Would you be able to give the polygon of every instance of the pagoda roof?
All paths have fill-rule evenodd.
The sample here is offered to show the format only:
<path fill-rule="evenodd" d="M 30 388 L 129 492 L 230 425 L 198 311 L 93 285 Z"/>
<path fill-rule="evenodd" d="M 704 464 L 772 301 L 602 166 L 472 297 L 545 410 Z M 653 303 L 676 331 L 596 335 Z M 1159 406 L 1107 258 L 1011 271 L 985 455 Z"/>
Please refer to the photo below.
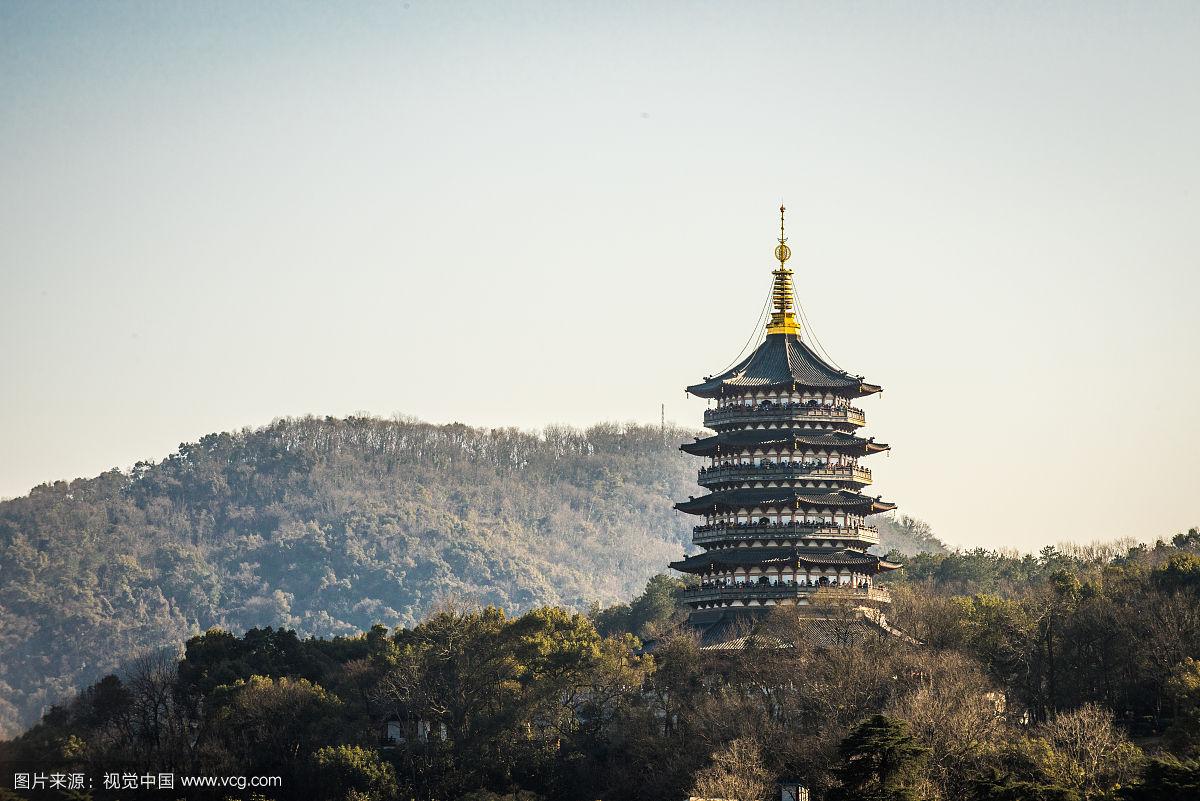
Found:
<path fill-rule="evenodd" d="M 715 492 L 708 495 L 675 504 L 675 508 L 686 513 L 699 514 L 721 509 L 729 510 L 757 508 L 855 508 L 861 508 L 867 515 L 895 509 L 895 504 L 884 502 L 876 498 L 845 490 L 831 490 L 818 488 L 784 487 L 768 487 L 763 488 L 737 489 Z"/>
<path fill-rule="evenodd" d="M 863 455 L 888 450 L 890 446 L 843 431 L 793 428 L 789 429 L 743 429 L 724 431 L 710 437 L 698 438 L 695 442 L 681 444 L 680 449 L 687 453 L 698 456 L 711 456 L 748 447 L 766 448 L 784 446 L 794 449 L 800 445 L 836 449 L 843 453 Z"/>
<path fill-rule="evenodd" d="M 816 547 L 767 547 L 761 548 L 746 547 L 713 550 L 691 556 L 683 560 L 670 563 L 670 567 L 681 572 L 701 573 L 716 565 L 735 567 L 753 565 L 769 566 L 802 565 L 878 568 L 884 560 L 875 555 L 851 549 L 836 549 Z"/>
<path fill-rule="evenodd" d="M 688 393 L 707 398 L 714 398 L 731 391 L 739 393 L 750 390 L 795 386 L 800 389 L 818 389 L 856 397 L 881 392 L 881 387 L 865 382 L 861 376 L 856 376 L 832 366 L 818 356 L 796 333 L 767 334 L 764 340 L 750 355 L 730 369 L 718 375 L 706 378 L 703 382 L 687 387 Z"/>

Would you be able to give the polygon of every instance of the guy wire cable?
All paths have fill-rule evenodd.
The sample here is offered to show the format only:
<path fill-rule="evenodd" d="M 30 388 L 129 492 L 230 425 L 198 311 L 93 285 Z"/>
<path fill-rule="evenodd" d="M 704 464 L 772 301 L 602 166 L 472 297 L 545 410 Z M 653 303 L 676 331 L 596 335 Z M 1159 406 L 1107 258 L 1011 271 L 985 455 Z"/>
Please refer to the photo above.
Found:
<path fill-rule="evenodd" d="M 815 328 L 808 319 L 798 295 L 796 297 L 796 305 L 806 330 L 810 332 L 815 343 L 829 363 L 839 370 L 845 371 L 830 355 L 821 342 L 815 330 Z"/>
<path fill-rule="evenodd" d="M 764 324 L 764 316 L 769 306 L 772 296 L 769 290 L 761 310 L 753 332 L 739 353 L 730 364 L 713 374 L 714 375 L 721 375 L 739 362 L 746 350 L 755 340 L 757 335 L 761 337 Z"/>

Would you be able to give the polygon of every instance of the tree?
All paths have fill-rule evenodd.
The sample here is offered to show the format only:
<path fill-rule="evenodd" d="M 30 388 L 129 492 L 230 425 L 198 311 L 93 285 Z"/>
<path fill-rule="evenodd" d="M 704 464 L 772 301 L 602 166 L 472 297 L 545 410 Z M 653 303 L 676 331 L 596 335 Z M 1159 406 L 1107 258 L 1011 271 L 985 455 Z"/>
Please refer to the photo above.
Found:
<path fill-rule="evenodd" d="M 382 759 L 377 751 L 354 745 L 324 746 L 316 751 L 313 759 L 316 769 L 317 782 L 321 790 L 320 798 L 330 801 L 387 801 L 396 797 L 398 790 L 396 773 L 394 767 Z"/>
<path fill-rule="evenodd" d="M 1181 549 L 1194 547 L 1200 544 L 1200 528 L 1192 527 L 1186 532 L 1180 532 L 1173 536 L 1172 543 L 1175 547 Z"/>
<path fill-rule="evenodd" d="M 679 609 L 678 596 L 686 583 L 675 577 L 660 573 L 650 578 L 643 592 L 630 605 L 630 633 L 643 638 L 654 636 L 677 615 Z"/>
<path fill-rule="evenodd" d="M 1114 726 L 1111 712 L 1096 705 L 1088 704 L 1078 709 L 1056 715 L 1040 728 L 1040 733 L 1052 746 L 1055 757 L 1052 767 L 1047 772 L 1053 780 L 1064 786 L 1077 788 L 1086 797 L 1093 797 L 1108 793 L 1119 786 L 1129 783 L 1137 774 L 1142 757 L 1141 752 L 1131 743 L 1126 735 Z"/>
<path fill-rule="evenodd" d="M 697 773 L 694 787 L 691 792 L 692 796 L 715 799 L 735 799 L 739 801 L 766 801 L 773 788 L 773 778 L 763 765 L 762 753 L 759 744 L 748 738 L 740 738 L 732 741 L 712 756 L 712 763 Z"/>
<path fill-rule="evenodd" d="M 1167 738 L 1173 750 L 1182 755 L 1192 757 L 1200 754 L 1200 661 L 1189 657 L 1177 665 L 1167 685 L 1168 692 L 1176 708 L 1175 718 L 1167 733 Z"/>
<path fill-rule="evenodd" d="M 920 660 L 920 669 L 910 687 L 893 699 L 886 708 L 889 717 L 905 721 L 914 739 L 930 750 L 925 765 L 926 775 L 943 799 L 958 799 L 965 795 L 973 777 L 987 767 L 994 753 L 1010 734 L 1004 720 L 1005 696 L 984 677 L 977 663 L 960 653 L 924 653 Z"/>
<path fill-rule="evenodd" d="M 888 618 L 892 625 L 897 627 L 923 644 L 934 649 L 961 647 L 966 639 L 967 618 L 971 610 L 970 604 L 963 599 L 934 592 L 927 586 L 916 587 L 902 585 L 892 590 L 893 602 L 888 612 Z"/>
<path fill-rule="evenodd" d="M 179 664 L 180 685 L 190 694 L 207 692 L 220 685 L 248 679 L 252 676 L 278 677 L 289 676 L 303 677 L 313 681 L 319 680 L 322 669 L 319 656 L 306 646 L 292 630 L 267 628 L 250 628 L 241 638 L 219 628 L 210 629 L 204 634 L 190 638 L 186 643 L 184 658 Z"/>
<path fill-rule="evenodd" d="M 523 790 L 518 790 L 512 793 L 500 794 L 484 789 L 479 789 L 460 795 L 457 801 L 542 801 L 541 797 L 534 793 Z"/>
<path fill-rule="evenodd" d="M 1146 766 L 1140 783 L 1121 789 L 1119 796 L 1123 801 L 1175 801 L 1200 798 L 1200 760 L 1181 761 L 1171 757 L 1150 759 Z"/>
<path fill-rule="evenodd" d="M 838 749 L 843 762 L 835 771 L 840 783 L 829 795 L 830 801 L 916 801 L 919 797 L 917 790 L 920 769 L 928 756 L 929 750 L 919 745 L 908 733 L 904 723 L 881 715 L 875 715 L 851 731 Z"/>
<path fill-rule="evenodd" d="M 128 693 L 129 706 L 126 715 L 134 735 L 135 750 L 139 758 L 157 765 L 180 764 L 188 750 L 190 716 L 178 697 L 178 656 L 166 650 L 134 659 L 126 671 L 124 686 Z"/>
<path fill-rule="evenodd" d="M 972 780 L 970 798 L 974 801 L 1080 801 L 1080 795 L 1076 790 L 1042 782 L 1022 779 L 991 769 L 987 774 Z"/>
<path fill-rule="evenodd" d="M 618 604 L 605 608 L 595 605 L 588 611 L 599 633 L 606 635 L 630 633 L 644 639 L 654 638 L 665 632 L 672 620 L 680 616 L 679 591 L 687 585 L 681 579 L 660 573 L 650 578 L 641 594 L 628 604 Z"/>
<path fill-rule="evenodd" d="M 1200 589 L 1200 556 L 1187 552 L 1181 552 L 1170 556 L 1166 565 L 1152 573 L 1152 579 L 1166 591 L 1183 590 L 1195 590 Z"/>
<path fill-rule="evenodd" d="M 253 675 L 248 681 L 239 681 L 215 689 L 209 697 L 210 731 L 241 766 L 268 766 L 297 775 L 301 766 L 312 752 L 336 739 L 339 733 L 337 715 L 342 703 L 337 697 L 305 679 L 271 678 Z"/>

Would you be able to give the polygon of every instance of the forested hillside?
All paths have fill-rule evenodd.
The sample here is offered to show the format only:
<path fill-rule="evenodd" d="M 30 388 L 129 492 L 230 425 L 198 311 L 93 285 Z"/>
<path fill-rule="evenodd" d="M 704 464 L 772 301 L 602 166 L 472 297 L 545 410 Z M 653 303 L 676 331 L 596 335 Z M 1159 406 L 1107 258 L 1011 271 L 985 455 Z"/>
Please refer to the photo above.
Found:
<path fill-rule="evenodd" d="M 628 600 L 686 546 L 690 523 L 671 503 L 695 493 L 695 461 L 676 450 L 694 432 L 604 423 L 584 430 L 553 426 L 539 433 L 354 417 L 282 420 L 261 429 L 209 435 L 159 462 L 34 489 L 29 496 L 0 503 L 0 734 L 16 734 L 49 704 L 149 649 L 176 644 L 215 625 L 237 632 L 265 625 L 291 627 L 303 635 L 355 634 L 379 622 L 390 627 L 413 626 L 442 601 L 456 598 L 518 612 L 547 603 L 576 609 Z M 883 522 L 885 547 L 939 551 L 943 548 L 919 522 Z"/>
<path fill-rule="evenodd" d="M 780 797 L 775 780 L 787 776 L 811 788 L 814 801 L 1179 801 L 1200 796 L 1200 534 L 1194 529 L 1152 546 L 1045 549 L 1036 557 L 985 551 L 914 557 L 908 570 L 890 574 L 895 601 L 888 613 L 895 628 L 919 637 L 852 637 L 853 602 L 816 596 L 831 624 L 844 633 L 814 647 L 810 619 L 780 605 L 748 632 L 745 650 L 703 651 L 675 602 L 680 580 L 659 574 L 630 602 L 584 614 L 543 606 L 515 617 L 495 608 L 442 608 L 414 627 L 326 639 L 301 639 L 291 630 L 253 629 L 240 636 L 216 628 L 189 640 L 183 657 L 143 658 L 52 709 L 34 729 L 0 747 L 0 764 L 23 770 L 121 778 L 117 765 L 148 775 L 281 777 L 270 789 L 190 791 L 186 797 L 219 801 L 672 801 L 692 797 L 769 801 Z M 128 791 L 102 788 L 97 778 L 96 800 L 129 799 Z M 6 795 L 0 784 L 0 798 L 77 798 L 81 795 Z"/>

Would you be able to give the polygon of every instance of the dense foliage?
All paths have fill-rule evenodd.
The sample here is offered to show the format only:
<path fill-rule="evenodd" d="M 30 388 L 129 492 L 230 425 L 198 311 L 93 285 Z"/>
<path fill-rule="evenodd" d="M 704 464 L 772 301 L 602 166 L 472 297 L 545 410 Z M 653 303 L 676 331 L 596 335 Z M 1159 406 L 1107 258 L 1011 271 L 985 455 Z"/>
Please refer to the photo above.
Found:
<path fill-rule="evenodd" d="M 1200 616 L 1200 532 L 1192 531 L 1151 547 L 1044 550 L 1037 558 L 982 551 L 912 558 L 910 575 L 895 574 L 892 623 L 922 641 L 881 635 L 863 643 L 814 647 L 794 609 L 777 608 L 740 652 L 707 652 L 679 625 L 682 611 L 669 602 L 679 580 L 658 575 L 628 604 L 581 613 L 541 606 L 513 618 L 494 606 L 443 607 L 414 627 L 326 639 L 302 639 L 290 630 L 254 629 L 240 638 L 217 628 L 187 641 L 183 659 L 147 658 L 87 689 L 0 752 L 0 760 L 101 774 L 115 764 L 183 774 L 282 775 L 283 787 L 258 796 L 221 792 L 213 797 L 288 799 L 527 801 L 591 798 L 633 801 L 706 797 L 766 801 L 784 775 L 809 785 L 816 799 L 874 799 L 878 801 L 1127 801 L 1192 798 L 1200 783 Z M 961 594 L 963 582 L 976 582 L 988 592 Z M 654 644 L 646 651 L 631 629 Z"/>
<path fill-rule="evenodd" d="M 256 626 L 284 626 L 321 637 L 355 633 L 376 624 L 411 626 L 440 601 L 461 597 L 516 610 L 552 603 L 579 608 L 631 597 L 650 576 L 682 551 L 688 527 L 668 502 L 694 490 L 694 467 L 673 447 L 686 433 L 645 427 L 600 425 L 585 430 L 550 428 L 540 434 L 362 418 L 282 420 L 258 430 L 207 436 L 157 464 L 139 463 L 132 471 L 36 487 L 29 496 L 0 503 L 0 732 L 15 733 L 45 707 L 125 660 L 214 626 L 240 631 Z"/>
<path fill-rule="evenodd" d="M 672 502 L 694 494 L 696 462 L 675 449 L 690 431 L 605 423 L 583 430 L 553 426 L 539 433 L 357 417 L 283 420 L 261 429 L 206 436 L 156 464 L 141 462 L 132 470 L 36 487 L 27 497 L 0 502 L 0 736 L 16 734 L 46 708 L 124 662 L 218 625 L 233 631 L 280 625 L 307 635 L 330 637 L 363 631 L 372 625 L 412 626 L 440 602 L 460 598 L 519 612 L 546 603 L 580 610 L 629 598 L 656 572 L 681 554 L 690 539 L 687 517 L 672 510 Z M 941 550 L 941 545 L 917 521 L 883 522 L 886 543 L 900 548 Z"/>
<path fill-rule="evenodd" d="M 905 569 L 887 576 L 895 595 L 894 616 L 909 620 L 913 635 L 933 646 L 971 651 L 1002 686 L 1040 720 L 1056 710 L 1096 702 L 1109 709 L 1128 730 L 1137 735 L 1163 731 L 1168 722 L 1200 710 L 1200 614 L 1200 532 L 1195 529 L 1154 545 L 1047 547 L 1035 558 L 982 550 L 909 558 Z"/>

